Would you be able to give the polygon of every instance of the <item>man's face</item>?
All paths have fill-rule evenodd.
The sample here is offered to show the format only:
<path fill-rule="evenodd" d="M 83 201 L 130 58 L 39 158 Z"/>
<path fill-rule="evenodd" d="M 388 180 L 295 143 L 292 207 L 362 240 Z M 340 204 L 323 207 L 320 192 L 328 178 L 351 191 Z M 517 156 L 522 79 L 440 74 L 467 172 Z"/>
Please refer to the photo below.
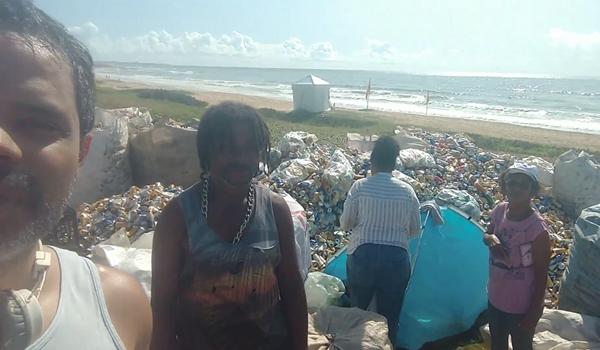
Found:
<path fill-rule="evenodd" d="M 61 56 L 51 53 L 33 38 L 27 41 L 11 33 L 0 33 L 0 261 L 51 231 L 61 217 L 63 208 L 70 193 L 70 188 L 77 172 L 80 155 L 80 134 L 74 87 L 71 68 Z"/>
<path fill-rule="evenodd" d="M 221 181 L 225 182 L 229 187 L 240 189 L 247 187 L 253 177 L 257 173 L 259 162 L 259 155 L 256 149 L 254 135 L 246 125 L 236 125 L 232 127 L 232 138 L 231 142 L 227 143 L 217 152 L 211 158 L 211 167 L 210 171 L 211 175 Z"/>

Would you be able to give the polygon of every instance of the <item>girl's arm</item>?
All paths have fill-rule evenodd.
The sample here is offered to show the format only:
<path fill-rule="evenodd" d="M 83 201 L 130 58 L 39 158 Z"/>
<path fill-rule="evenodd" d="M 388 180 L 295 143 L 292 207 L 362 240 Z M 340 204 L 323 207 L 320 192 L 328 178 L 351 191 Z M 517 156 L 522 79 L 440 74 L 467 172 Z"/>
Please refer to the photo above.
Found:
<path fill-rule="evenodd" d="M 544 231 L 535 239 L 532 245 L 532 250 L 534 274 L 534 290 L 532 303 L 530 308 L 523 319 L 519 324 L 522 328 L 533 332 L 539 320 L 543 313 L 548 274 L 548 269 L 550 260 L 551 250 L 549 235 L 547 231 Z"/>
<path fill-rule="evenodd" d="M 483 240 L 486 245 L 490 247 L 492 244 L 494 233 L 494 228 L 495 230 L 494 224 L 492 221 L 487 227 L 486 231 L 484 234 Z"/>
<path fill-rule="evenodd" d="M 490 217 L 491 219 L 484 234 L 483 241 L 489 248 L 493 245 L 495 228 L 495 214 L 498 209 L 498 206 L 497 206 L 493 208 L 493 209 L 490 213 Z"/>

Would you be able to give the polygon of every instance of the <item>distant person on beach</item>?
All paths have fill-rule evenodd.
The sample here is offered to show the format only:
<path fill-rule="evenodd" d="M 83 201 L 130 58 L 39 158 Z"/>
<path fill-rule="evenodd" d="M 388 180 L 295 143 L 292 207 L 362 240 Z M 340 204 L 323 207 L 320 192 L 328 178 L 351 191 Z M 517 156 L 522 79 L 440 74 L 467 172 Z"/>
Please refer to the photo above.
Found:
<path fill-rule="evenodd" d="M 352 231 L 348 250 L 347 271 L 351 305 L 366 310 L 375 295 L 378 313 L 386 317 L 388 323 L 390 340 L 395 344 L 398 330 L 398 322 L 411 271 L 408 249 L 408 240 L 420 232 L 419 200 L 411 186 L 393 177 L 392 172 L 395 168 L 397 158 L 399 154 L 399 144 L 391 137 L 382 137 L 376 141 L 371 156 L 372 176 L 356 181 L 349 191 L 340 221 L 342 230 Z"/>
<path fill-rule="evenodd" d="M 483 240 L 490 250 L 490 272 L 488 289 L 490 326 L 492 350 L 508 350 L 508 337 L 511 336 L 513 349 L 517 350 L 532 349 L 532 345 L 535 328 L 543 312 L 550 254 L 549 228 L 539 213 L 532 205 L 532 199 L 537 195 L 539 188 L 537 171 L 535 167 L 522 163 L 516 163 L 500 175 L 500 188 L 508 200 L 497 205 L 490 214 L 491 221 Z"/>
<path fill-rule="evenodd" d="M 157 350 L 194 349 L 236 350 L 241 349 L 286 349 L 305 350 L 307 346 L 307 303 L 296 255 L 291 214 L 285 200 L 254 180 L 262 165 L 268 163 L 270 148 L 270 137 L 266 124 L 255 109 L 239 103 L 226 102 L 209 108 L 199 123 L 197 135 L 198 156 L 204 173 L 197 183 L 168 204 L 162 213 L 155 232 L 152 270 L 152 301 L 155 325 L 151 349 Z"/>
<path fill-rule="evenodd" d="M 88 51 L 64 27 L 26 0 L 1 0 L 0 5 L 0 350 L 95 349 L 141 350 L 149 347 L 151 332 L 151 314 L 149 302 L 140 284 L 129 275 L 107 267 L 98 266 L 72 252 L 44 245 L 40 241 L 53 231 L 63 215 L 80 164 L 87 155 L 91 140 L 89 133 L 94 125 L 94 108 L 95 86 L 92 59 Z"/>

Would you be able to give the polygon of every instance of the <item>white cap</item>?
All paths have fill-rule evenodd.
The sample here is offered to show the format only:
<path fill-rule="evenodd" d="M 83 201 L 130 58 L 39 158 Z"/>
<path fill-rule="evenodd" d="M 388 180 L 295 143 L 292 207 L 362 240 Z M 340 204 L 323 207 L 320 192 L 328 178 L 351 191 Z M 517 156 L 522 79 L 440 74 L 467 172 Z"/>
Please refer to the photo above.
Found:
<path fill-rule="evenodd" d="M 523 174 L 528 176 L 536 182 L 539 182 L 538 177 L 539 179 L 539 172 L 537 167 L 526 163 L 521 161 L 515 161 L 515 163 L 507 169 L 507 174 Z"/>

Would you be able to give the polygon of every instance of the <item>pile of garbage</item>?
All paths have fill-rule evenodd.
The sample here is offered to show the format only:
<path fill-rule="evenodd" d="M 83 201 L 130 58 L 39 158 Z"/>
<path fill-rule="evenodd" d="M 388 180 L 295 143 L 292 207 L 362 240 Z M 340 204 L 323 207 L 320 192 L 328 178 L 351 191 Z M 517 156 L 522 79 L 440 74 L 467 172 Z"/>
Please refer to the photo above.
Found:
<path fill-rule="evenodd" d="M 310 245 L 311 261 L 310 271 L 322 271 L 327 261 L 349 242 L 348 233 L 339 230 L 339 222 L 347 192 L 356 180 L 368 176 L 370 169 L 369 155 L 358 150 L 320 143 L 315 135 L 299 131 L 286 134 L 271 153 L 271 175 L 268 182 L 272 190 L 282 193 L 289 193 L 305 210 Z M 515 156 L 484 151 L 467 138 L 453 134 L 428 132 L 418 129 L 400 129 L 395 131 L 402 149 L 393 175 L 412 185 L 420 201 L 436 200 L 439 204 L 451 204 L 463 210 L 476 222 L 485 227 L 489 222 L 489 212 L 503 198 L 498 185 L 498 176 L 516 160 Z M 124 193 L 100 200 L 92 204 L 83 204 L 79 209 L 79 231 L 87 248 L 109 238 L 115 232 L 124 229 L 132 242 L 143 233 L 154 230 L 157 216 L 168 201 L 183 191 L 181 187 L 156 184 L 141 188 L 133 187 Z M 552 165 L 541 158 L 527 158 L 528 162 L 536 165 L 544 177 L 540 181 L 544 187 L 544 195 L 535 199 L 535 205 L 551 227 L 552 256 L 546 306 L 554 308 L 558 303 L 559 282 L 565 270 L 573 235 L 573 223 L 552 198 L 547 195 L 552 182 L 548 183 L 547 176 L 552 170 Z"/>
<path fill-rule="evenodd" d="M 354 181 L 366 176 L 370 169 L 369 154 L 319 143 L 315 135 L 299 132 L 291 132 L 283 137 L 276 150 L 275 168 L 271 175 L 271 188 L 276 191 L 283 190 L 291 195 L 307 210 L 312 257 L 311 271 L 321 271 L 325 266 L 327 261 L 348 243 L 348 233 L 339 230 L 339 222 L 346 194 Z M 420 201 L 435 200 L 441 204 L 449 204 L 459 208 L 485 228 L 489 222 L 489 214 L 495 205 L 503 199 L 498 183 L 498 176 L 518 159 L 514 156 L 483 151 L 468 139 L 459 135 L 414 130 L 397 130 L 398 135 L 410 135 L 411 140 L 418 139 L 423 141 L 422 149 L 409 148 L 401 151 L 394 176 L 410 184 L 414 189 Z M 546 306 L 554 308 L 558 305 L 559 282 L 565 269 L 572 240 L 573 222 L 562 211 L 560 205 L 547 196 L 542 195 L 534 200 L 535 205 L 551 227 L 552 252 Z M 528 163 L 536 165 L 541 174 L 540 179 L 544 194 L 548 193 L 551 182 L 551 164 L 540 158 L 530 157 L 525 159 Z"/>
<path fill-rule="evenodd" d="M 183 191 L 182 187 L 170 185 L 165 187 L 160 182 L 140 188 L 133 186 L 125 193 L 102 199 L 92 204 L 82 204 L 78 209 L 79 216 L 78 225 L 81 243 L 85 253 L 89 254 L 93 246 L 108 239 L 116 232 L 123 229 L 131 241 L 134 241 L 144 233 L 154 230 L 158 215 L 170 200 L 175 197 Z"/>

